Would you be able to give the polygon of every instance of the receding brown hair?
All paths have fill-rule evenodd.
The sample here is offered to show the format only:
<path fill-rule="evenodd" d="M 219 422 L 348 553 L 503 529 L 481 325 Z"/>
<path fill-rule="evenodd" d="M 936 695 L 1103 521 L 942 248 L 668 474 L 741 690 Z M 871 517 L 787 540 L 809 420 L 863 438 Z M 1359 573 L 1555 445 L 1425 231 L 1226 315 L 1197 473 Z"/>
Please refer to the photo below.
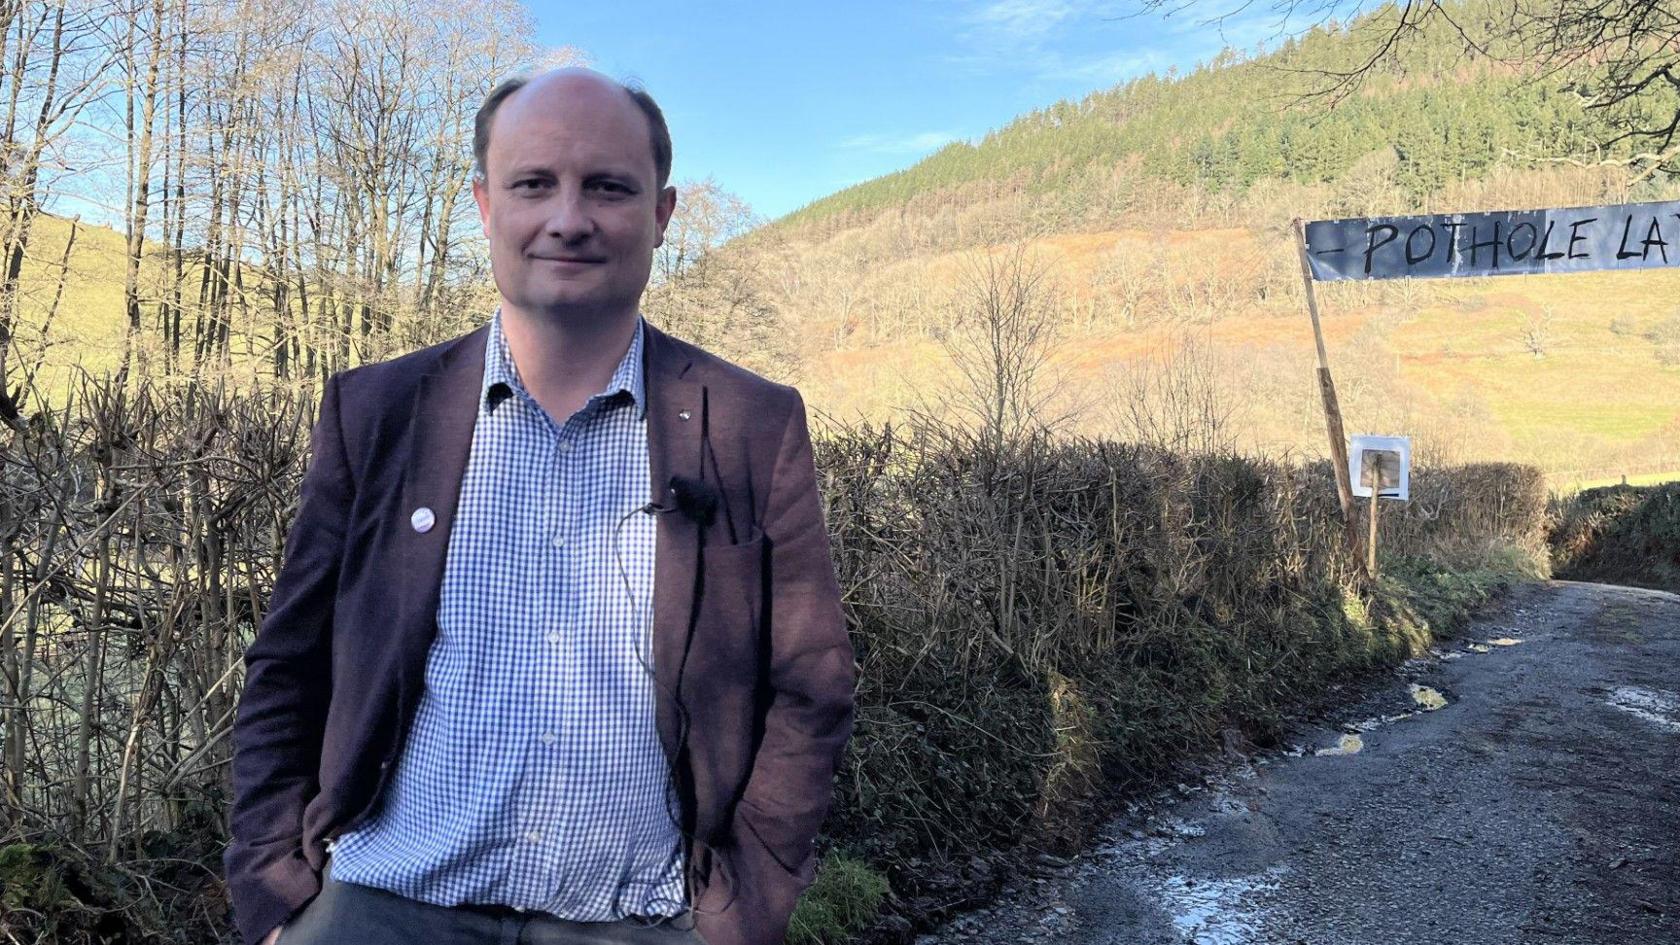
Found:
<path fill-rule="evenodd" d="M 668 183 L 672 164 L 672 144 L 668 128 L 661 109 L 649 93 L 635 80 L 617 83 L 629 96 L 646 118 L 650 128 L 650 146 L 656 169 L 657 185 L 662 190 Z M 487 153 L 489 145 L 491 123 L 502 102 L 533 79 L 531 75 L 520 75 L 505 80 L 492 89 L 475 115 L 473 144 L 474 178 L 487 181 Z"/>

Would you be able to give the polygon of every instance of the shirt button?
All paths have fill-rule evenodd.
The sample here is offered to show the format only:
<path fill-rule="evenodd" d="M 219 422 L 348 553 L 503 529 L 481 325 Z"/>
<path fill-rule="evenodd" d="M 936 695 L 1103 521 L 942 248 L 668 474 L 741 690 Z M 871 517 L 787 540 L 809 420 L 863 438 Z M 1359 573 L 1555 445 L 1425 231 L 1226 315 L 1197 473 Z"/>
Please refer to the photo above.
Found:
<path fill-rule="evenodd" d="M 560 547 L 565 545 L 566 539 L 564 532 L 556 532 L 552 539 L 553 546 Z"/>
<path fill-rule="evenodd" d="M 552 732 L 547 732 L 541 735 L 541 741 L 546 745 L 553 745 L 557 740 L 556 734 Z"/>
<path fill-rule="evenodd" d="M 563 440 L 558 443 L 556 447 L 557 452 L 563 455 L 569 453 L 573 447 L 573 442 L 568 440 Z"/>
<path fill-rule="evenodd" d="M 533 830 L 526 833 L 526 839 L 532 843 L 536 843 L 540 841 L 540 832 Z"/>
<path fill-rule="evenodd" d="M 560 635 L 556 632 L 549 632 L 546 637 L 547 641 L 552 644 L 558 644 L 560 641 Z"/>

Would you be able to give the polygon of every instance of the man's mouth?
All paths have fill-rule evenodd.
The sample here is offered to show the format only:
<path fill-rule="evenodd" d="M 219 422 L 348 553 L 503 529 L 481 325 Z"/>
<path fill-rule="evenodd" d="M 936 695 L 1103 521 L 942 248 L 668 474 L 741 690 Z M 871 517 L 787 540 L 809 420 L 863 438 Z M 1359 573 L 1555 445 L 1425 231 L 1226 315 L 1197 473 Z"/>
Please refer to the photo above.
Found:
<path fill-rule="evenodd" d="M 598 264 L 606 261 L 599 257 L 533 255 L 533 259 L 560 263 L 581 264 Z"/>

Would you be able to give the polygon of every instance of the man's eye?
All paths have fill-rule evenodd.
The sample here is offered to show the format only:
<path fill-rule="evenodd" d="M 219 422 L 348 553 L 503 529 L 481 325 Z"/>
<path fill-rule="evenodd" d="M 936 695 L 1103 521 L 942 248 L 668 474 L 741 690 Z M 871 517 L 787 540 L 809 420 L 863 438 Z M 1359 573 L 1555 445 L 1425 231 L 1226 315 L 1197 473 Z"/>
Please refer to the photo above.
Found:
<path fill-rule="evenodd" d="M 515 189 L 534 189 L 538 187 L 543 186 L 544 182 L 539 179 L 525 179 L 516 181 L 513 185 Z"/>
<path fill-rule="evenodd" d="M 605 190 L 616 195 L 628 194 L 632 192 L 628 186 L 614 181 L 600 181 L 595 184 L 596 189 Z"/>

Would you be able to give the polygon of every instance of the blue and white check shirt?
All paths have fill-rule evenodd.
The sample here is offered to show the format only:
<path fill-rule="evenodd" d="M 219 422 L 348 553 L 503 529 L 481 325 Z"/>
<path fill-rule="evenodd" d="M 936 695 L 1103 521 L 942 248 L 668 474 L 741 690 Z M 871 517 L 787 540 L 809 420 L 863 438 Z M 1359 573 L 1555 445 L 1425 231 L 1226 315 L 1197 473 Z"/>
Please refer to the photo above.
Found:
<path fill-rule="evenodd" d="M 335 840 L 330 876 L 435 904 L 491 903 L 544 912 L 575 921 L 610 921 L 629 915 L 677 915 L 686 907 L 680 831 L 671 819 L 679 807 L 656 729 L 651 637 L 656 522 L 639 508 L 649 500 L 642 320 L 608 387 L 559 426 L 527 392 L 509 355 L 498 309 L 490 324 L 479 407 L 442 578 L 436 638 L 428 651 L 424 692 L 379 814 Z"/>

